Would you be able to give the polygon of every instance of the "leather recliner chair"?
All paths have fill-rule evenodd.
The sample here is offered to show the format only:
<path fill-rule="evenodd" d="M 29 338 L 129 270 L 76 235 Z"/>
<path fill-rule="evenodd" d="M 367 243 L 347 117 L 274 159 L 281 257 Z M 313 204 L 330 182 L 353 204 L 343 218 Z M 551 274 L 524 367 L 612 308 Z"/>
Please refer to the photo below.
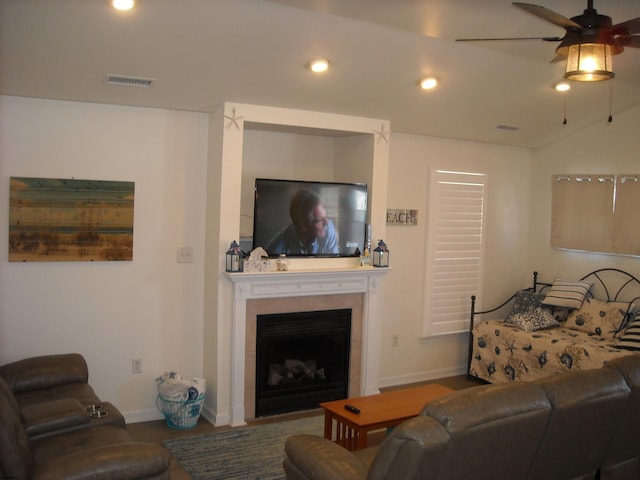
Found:
<path fill-rule="evenodd" d="M 634 356 L 625 356 L 608 362 L 605 366 L 618 372 L 625 378 L 627 385 L 632 389 L 626 405 L 622 407 L 622 417 L 614 434 L 601 465 L 599 480 L 615 480 L 640 479 L 640 371 L 637 360 Z"/>
<path fill-rule="evenodd" d="M 125 429 L 124 420 L 115 407 L 100 401 L 87 381 L 88 373 L 85 359 L 79 354 L 63 354 L 25 359 L 0 367 L 0 478 L 13 480 L 92 479 L 143 479 L 148 480 L 169 479 L 169 452 L 161 445 L 133 441 Z M 106 416 L 107 422 L 90 420 L 86 405 L 96 403 L 108 405 L 114 415 Z"/>
<path fill-rule="evenodd" d="M 0 468 L 1 478 L 14 480 L 85 479 L 168 479 L 169 454 L 162 446 L 154 444 L 134 442 L 125 430 L 119 427 L 107 426 L 88 428 L 60 434 L 37 440 L 30 440 L 21 422 L 19 408 L 11 391 L 5 381 L 0 377 Z"/>

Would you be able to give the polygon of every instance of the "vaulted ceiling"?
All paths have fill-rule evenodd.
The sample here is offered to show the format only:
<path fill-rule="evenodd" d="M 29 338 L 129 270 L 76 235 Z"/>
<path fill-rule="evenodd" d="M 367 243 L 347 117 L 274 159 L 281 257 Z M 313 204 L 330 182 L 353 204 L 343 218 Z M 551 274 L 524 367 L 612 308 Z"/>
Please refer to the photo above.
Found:
<path fill-rule="evenodd" d="M 615 80 L 588 84 L 575 84 L 568 94 L 558 94 L 551 86 L 562 78 L 564 62 L 551 63 L 556 44 L 542 41 L 456 42 L 457 38 L 562 36 L 564 30 L 512 6 L 510 1 L 495 0 L 143 0 L 135 10 L 125 13 L 114 11 L 105 0 L 0 0 L 0 94 L 75 101 L 210 112 L 223 102 L 259 104 L 389 119 L 394 132 L 417 134 L 517 146 L 540 147 L 597 122 L 606 123 L 611 104 L 615 124 L 615 114 L 640 104 L 640 49 L 628 48 L 614 59 Z M 636 0 L 595 1 L 599 13 L 611 16 L 616 23 L 640 16 L 640 3 Z M 580 15 L 586 7 L 586 0 L 545 1 L 535 2 L 568 17 Z M 155 79 L 150 88 L 110 85 L 105 80 L 109 74 Z M 331 60 L 331 71 L 314 77 L 305 67 L 305 61 L 320 56 Z M 440 85 L 432 91 L 420 91 L 415 82 L 424 75 L 436 75 Z M 562 124 L 566 104 L 567 125 Z"/>

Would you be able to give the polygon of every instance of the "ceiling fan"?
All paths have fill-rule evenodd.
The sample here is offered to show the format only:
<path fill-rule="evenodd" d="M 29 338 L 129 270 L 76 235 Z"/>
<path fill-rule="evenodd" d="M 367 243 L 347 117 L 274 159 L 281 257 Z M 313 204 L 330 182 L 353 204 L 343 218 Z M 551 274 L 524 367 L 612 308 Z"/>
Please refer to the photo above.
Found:
<path fill-rule="evenodd" d="M 517 2 L 513 2 L 512 5 L 555 25 L 565 29 L 565 35 L 561 37 L 526 37 L 504 38 L 469 38 L 457 39 L 457 41 L 487 41 L 510 40 L 530 40 L 537 39 L 552 42 L 561 42 L 556 49 L 557 56 L 553 61 L 561 60 L 569 55 L 569 49 L 573 46 L 588 44 L 606 45 L 610 47 L 610 55 L 620 54 L 627 47 L 640 48 L 640 36 L 634 35 L 640 33 L 640 17 L 613 25 L 611 17 L 599 14 L 593 7 L 593 0 L 588 0 L 588 6 L 582 15 L 575 16 L 570 19 L 542 6 Z"/>

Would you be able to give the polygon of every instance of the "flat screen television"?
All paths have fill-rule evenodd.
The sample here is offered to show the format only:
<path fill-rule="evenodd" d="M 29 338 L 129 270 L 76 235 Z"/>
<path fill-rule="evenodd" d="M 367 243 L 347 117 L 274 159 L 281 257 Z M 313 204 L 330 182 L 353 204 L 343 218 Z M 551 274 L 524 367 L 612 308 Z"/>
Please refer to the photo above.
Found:
<path fill-rule="evenodd" d="M 255 194 L 252 248 L 263 247 L 271 258 L 283 254 L 290 256 L 339 257 L 351 257 L 363 252 L 366 240 L 367 205 L 368 193 L 366 184 L 285 180 L 257 178 L 255 182 Z"/>

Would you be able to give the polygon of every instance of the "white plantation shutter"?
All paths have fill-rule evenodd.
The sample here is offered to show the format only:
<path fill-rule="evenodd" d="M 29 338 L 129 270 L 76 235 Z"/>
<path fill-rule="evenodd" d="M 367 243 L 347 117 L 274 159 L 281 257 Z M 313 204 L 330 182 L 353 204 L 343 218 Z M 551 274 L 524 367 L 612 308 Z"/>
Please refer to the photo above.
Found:
<path fill-rule="evenodd" d="M 425 280 L 425 291 L 423 311 L 422 336 L 439 335 L 467 331 L 470 311 L 470 296 L 480 294 L 484 248 L 483 226 L 486 197 L 487 174 L 478 173 L 431 170 L 429 183 Z"/>

